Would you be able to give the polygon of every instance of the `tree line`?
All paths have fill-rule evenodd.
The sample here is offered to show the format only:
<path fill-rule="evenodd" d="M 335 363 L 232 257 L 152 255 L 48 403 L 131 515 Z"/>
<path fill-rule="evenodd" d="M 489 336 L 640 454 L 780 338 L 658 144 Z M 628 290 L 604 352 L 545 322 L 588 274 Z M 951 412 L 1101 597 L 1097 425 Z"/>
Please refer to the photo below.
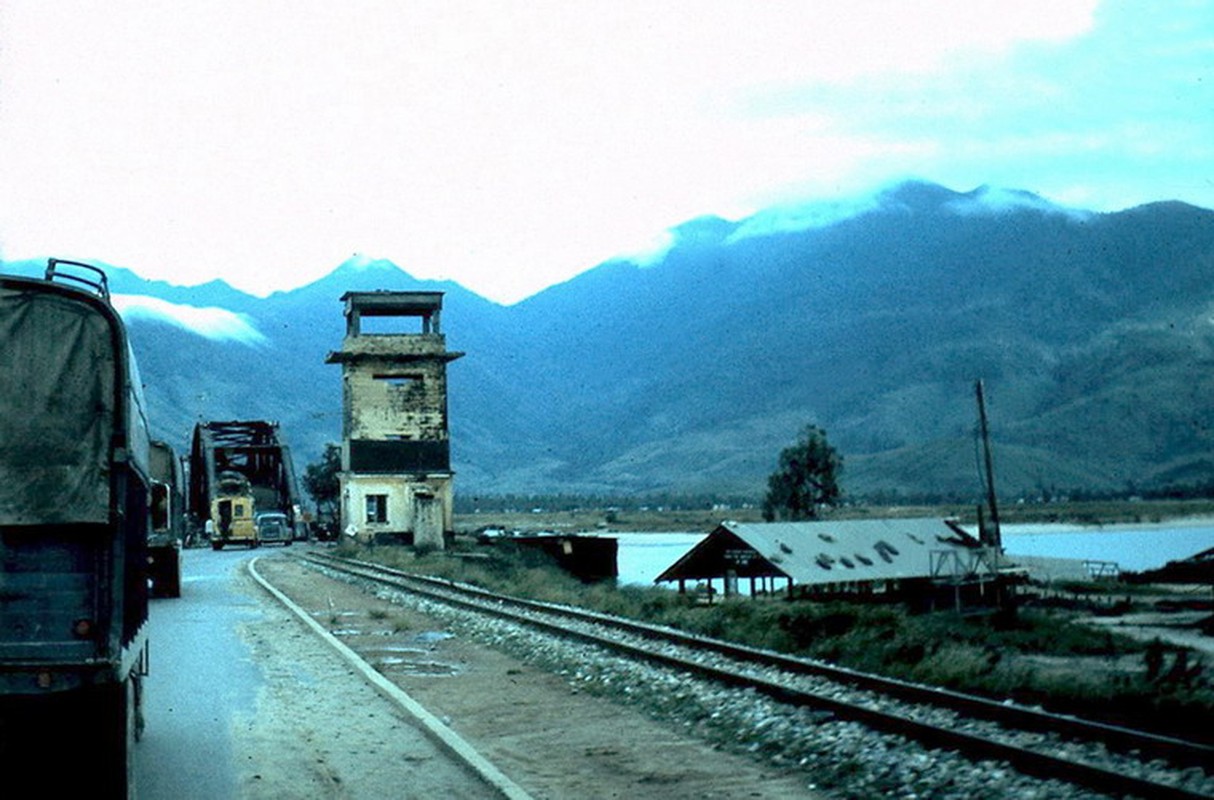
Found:
<path fill-rule="evenodd" d="M 842 495 L 838 482 L 844 460 L 827 440 L 825 430 L 809 424 L 794 444 L 781 451 L 776 471 L 771 474 L 762 506 L 765 519 L 803 520 L 816 518 L 822 509 L 838 505 Z M 641 510 L 645 507 L 673 510 L 696 510 L 723 507 L 747 507 L 754 502 L 753 498 L 704 494 L 695 495 L 655 493 L 641 497 L 620 498 L 606 495 L 524 494 L 485 495 L 457 494 L 455 504 L 456 513 L 526 511 L 541 509 L 548 512 L 597 509 Z M 302 479 L 304 487 L 315 503 L 319 516 L 334 519 L 339 511 L 341 458 L 340 445 L 328 443 L 319 461 L 307 465 Z"/>

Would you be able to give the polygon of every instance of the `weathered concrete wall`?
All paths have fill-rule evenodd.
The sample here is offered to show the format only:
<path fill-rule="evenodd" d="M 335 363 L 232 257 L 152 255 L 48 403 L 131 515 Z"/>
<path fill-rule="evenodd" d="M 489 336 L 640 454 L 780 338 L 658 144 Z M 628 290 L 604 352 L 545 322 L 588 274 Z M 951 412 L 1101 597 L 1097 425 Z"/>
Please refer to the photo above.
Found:
<path fill-rule="evenodd" d="M 346 439 L 403 439 L 440 441 L 448 438 L 445 362 L 396 362 L 385 359 L 375 359 L 346 365 L 343 383 L 345 423 L 342 428 Z"/>
<path fill-rule="evenodd" d="M 363 356 L 383 356 L 393 358 L 413 356 L 441 358 L 447 353 L 444 334 L 428 333 L 424 334 L 372 334 L 344 337 L 341 352 L 346 355 Z"/>
<path fill-rule="evenodd" d="M 369 541 L 380 535 L 413 534 L 415 545 L 425 544 L 442 548 L 442 533 L 453 529 L 453 484 L 451 476 L 428 476 L 422 481 L 413 476 L 380 475 L 376 476 L 344 474 L 340 475 L 342 515 L 347 534 L 356 536 L 360 541 Z M 387 496 L 386 520 L 382 522 L 367 520 L 367 498 L 374 495 Z"/>

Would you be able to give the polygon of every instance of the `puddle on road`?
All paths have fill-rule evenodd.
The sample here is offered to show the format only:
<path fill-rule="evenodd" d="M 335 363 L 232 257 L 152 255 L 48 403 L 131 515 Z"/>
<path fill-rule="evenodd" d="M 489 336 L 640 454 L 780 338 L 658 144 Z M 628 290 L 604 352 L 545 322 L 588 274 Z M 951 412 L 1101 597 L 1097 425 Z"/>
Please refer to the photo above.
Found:
<path fill-rule="evenodd" d="M 460 670 L 456 665 L 435 660 L 431 648 L 401 644 L 375 648 L 373 660 L 378 670 L 385 672 L 389 670 L 410 675 L 445 676 L 458 674 Z"/>
<path fill-rule="evenodd" d="M 401 631 L 392 629 L 367 630 L 359 628 L 342 628 L 338 629 L 330 629 L 330 633 L 339 637 L 389 637 L 401 635 Z"/>
<path fill-rule="evenodd" d="M 381 653 L 425 655 L 430 652 L 429 650 L 407 645 L 390 645 L 377 648 L 374 650 Z"/>
<path fill-rule="evenodd" d="M 455 634 L 443 631 L 428 631 L 412 635 L 403 643 L 374 648 L 377 654 L 385 654 L 376 658 L 377 667 L 383 671 L 389 670 L 410 675 L 441 676 L 457 675 L 460 671 L 459 666 L 433 659 L 434 646 L 441 642 L 455 637 Z"/>
<path fill-rule="evenodd" d="M 412 641 L 428 644 L 435 643 L 449 639 L 454 638 L 455 634 L 443 631 L 430 631 L 417 634 L 412 637 Z"/>
<path fill-rule="evenodd" d="M 456 634 L 444 631 L 425 631 L 408 636 L 402 643 L 390 643 L 362 650 L 364 655 L 380 672 L 391 672 L 423 676 L 449 676 L 459 674 L 460 669 L 457 665 L 434 660 L 434 648 L 441 642 L 454 638 Z M 400 632 L 383 630 L 369 631 L 357 628 L 330 629 L 334 636 L 345 638 L 400 635 Z"/>
<path fill-rule="evenodd" d="M 442 676 L 448 676 L 458 674 L 459 670 L 456 665 L 430 660 L 414 660 L 398 657 L 386 657 L 375 660 L 376 666 L 381 670 L 390 670 L 411 675 Z"/>

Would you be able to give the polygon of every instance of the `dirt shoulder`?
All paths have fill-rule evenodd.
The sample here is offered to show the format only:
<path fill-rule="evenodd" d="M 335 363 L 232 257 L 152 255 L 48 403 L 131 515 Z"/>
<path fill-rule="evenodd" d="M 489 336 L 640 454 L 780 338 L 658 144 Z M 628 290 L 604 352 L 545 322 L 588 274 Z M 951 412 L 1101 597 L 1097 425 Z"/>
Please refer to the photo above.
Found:
<path fill-rule="evenodd" d="M 230 720 L 236 765 L 237 796 L 249 800 L 295 798 L 427 798 L 444 797 L 488 800 L 500 796 L 419 729 L 412 718 L 381 696 L 329 647 L 304 627 L 283 605 L 269 597 L 241 568 L 238 577 L 247 594 L 262 598 L 264 612 L 243 622 L 239 630 L 263 676 L 253 709 Z M 191 785 L 179 797 L 199 796 Z"/>
<path fill-rule="evenodd" d="M 371 595 L 351 585 L 325 577 L 286 555 L 260 558 L 257 570 L 359 654 L 473 745 L 508 776 L 537 798 L 619 798 L 660 797 L 666 800 L 701 798 L 814 798 L 806 772 L 781 768 L 718 749 L 670 724 L 649 719 L 644 710 L 580 691 L 565 678 L 545 672 L 482 644 L 455 636 L 438 620 Z"/>

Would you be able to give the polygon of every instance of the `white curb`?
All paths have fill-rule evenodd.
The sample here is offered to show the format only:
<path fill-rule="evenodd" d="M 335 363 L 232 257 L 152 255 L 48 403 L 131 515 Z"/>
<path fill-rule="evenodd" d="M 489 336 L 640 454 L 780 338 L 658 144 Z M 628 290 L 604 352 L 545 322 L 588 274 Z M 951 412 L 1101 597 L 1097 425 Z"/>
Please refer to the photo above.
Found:
<path fill-rule="evenodd" d="M 534 800 L 529 794 L 507 777 L 468 743 L 402 690 L 373 668 L 355 652 L 330 633 L 307 612 L 269 583 L 255 569 L 258 557 L 248 561 L 248 572 L 261 586 L 297 616 L 334 649 L 383 695 L 413 717 L 436 743 L 461 760 L 477 775 L 509 800 Z"/>

